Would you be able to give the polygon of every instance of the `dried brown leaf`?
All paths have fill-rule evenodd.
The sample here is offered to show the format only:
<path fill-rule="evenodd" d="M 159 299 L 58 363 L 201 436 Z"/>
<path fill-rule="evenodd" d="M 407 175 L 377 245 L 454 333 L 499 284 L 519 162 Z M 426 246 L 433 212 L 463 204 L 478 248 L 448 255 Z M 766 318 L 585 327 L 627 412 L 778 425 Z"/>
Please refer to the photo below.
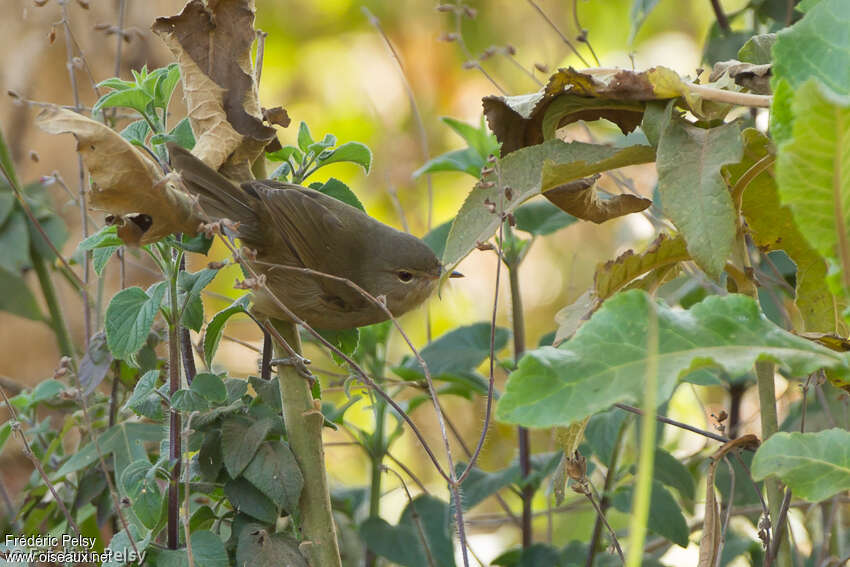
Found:
<path fill-rule="evenodd" d="M 175 56 L 179 65 L 191 123 L 197 140 L 193 153 L 209 165 L 235 181 L 244 181 L 252 178 L 250 166 L 276 134 L 274 128 L 263 124 L 251 60 L 251 47 L 255 38 L 254 21 L 254 4 L 252 0 L 210 0 L 206 6 L 201 0 L 190 0 L 179 15 L 157 19 L 152 28 L 163 40 Z"/>
<path fill-rule="evenodd" d="M 768 95 L 772 94 L 770 83 L 772 72 L 772 64 L 756 64 L 738 61 L 739 60 L 730 60 L 716 63 L 709 78 L 712 82 L 720 80 L 724 74 L 733 79 L 736 84 L 749 90 L 757 94 L 763 94 Z"/>
<path fill-rule="evenodd" d="M 48 106 L 38 116 L 36 122 L 42 129 L 51 134 L 72 133 L 77 140 L 77 148 L 91 176 L 92 182 L 89 194 L 89 204 L 92 209 L 105 211 L 115 216 L 120 236 L 129 244 L 147 244 L 174 232 L 194 234 L 201 220 L 193 197 L 178 189 L 170 177 L 164 176 L 157 165 L 137 148 L 107 126 L 72 111 L 55 106 Z"/>
<path fill-rule="evenodd" d="M 614 218 L 641 211 L 649 207 L 653 201 L 645 198 L 629 194 L 616 195 L 606 200 L 601 200 L 594 186 L 600 175 L 597 174 L 589 177 L 569 182 L 545 191 L 543 195 L 551 202 L 569 214 L 581 219 L 591 221 L 598 224 Z"/>

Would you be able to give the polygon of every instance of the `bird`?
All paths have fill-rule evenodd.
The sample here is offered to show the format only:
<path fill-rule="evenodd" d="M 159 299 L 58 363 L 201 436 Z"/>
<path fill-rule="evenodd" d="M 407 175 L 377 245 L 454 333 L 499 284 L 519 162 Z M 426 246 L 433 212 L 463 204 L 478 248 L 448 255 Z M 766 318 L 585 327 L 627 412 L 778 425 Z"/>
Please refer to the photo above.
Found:
<path fill-rule="evenodd" d="M 258 272 L 265 275 L 266 287 L 254 290 L 253 309 L 256 314 L 286 321 L 295 321 L 274 301 L 272 294 L 299 319 L 313 328 L 323 330 L 344 330 L 382 322 L 389 318 L 385 310 L 344 280 L 348 280 L 375 298 L 380 298 L 395 318 L 422 304 L 435 290 L 444 272 L 441 262 L 425 241 L 380 222 L 353 206 L 313 189 L 272 180 L 251 180 L 237 185 L 177 144 L 168 143 L 172 169 L 179 174 L 187 191 L 197 196 L 200 207 L 210 220 L 227 219 L 235 223 L 237 236 L 245 246 L 257 252 L 253 264 Z M 463 277 L 459 272 L 451 272 L 448 277 Z"/>

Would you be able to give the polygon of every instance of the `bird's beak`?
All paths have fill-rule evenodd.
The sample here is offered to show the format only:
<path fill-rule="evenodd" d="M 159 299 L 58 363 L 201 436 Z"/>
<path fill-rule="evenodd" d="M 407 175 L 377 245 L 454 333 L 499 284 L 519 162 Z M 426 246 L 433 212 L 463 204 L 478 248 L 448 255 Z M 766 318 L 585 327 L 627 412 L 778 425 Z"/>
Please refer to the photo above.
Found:
<path fill-rule="evenodd" d="M 457 271 L 452 271 L 449 275 L 448 277 L 451 278 L 461 278 L 465 275 Z"/>

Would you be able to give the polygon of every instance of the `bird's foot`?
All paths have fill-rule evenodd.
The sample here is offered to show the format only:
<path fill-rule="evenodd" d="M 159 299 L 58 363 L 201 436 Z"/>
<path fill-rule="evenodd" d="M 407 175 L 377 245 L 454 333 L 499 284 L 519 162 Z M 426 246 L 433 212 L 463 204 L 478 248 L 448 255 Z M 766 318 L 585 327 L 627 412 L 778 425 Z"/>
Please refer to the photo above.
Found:
<path fill-rule="evenodd" d="M 300 376 L 310 381 L 311 385 L 316 381 L 316 377 L 311 373 L 307 367 L 312 362 L 308 359 L 300 356 L 293 356 L 295 357 L 274 358 L 270 360 L 269 364 L 273 367 L 282 365 L 294 367 Z"/>

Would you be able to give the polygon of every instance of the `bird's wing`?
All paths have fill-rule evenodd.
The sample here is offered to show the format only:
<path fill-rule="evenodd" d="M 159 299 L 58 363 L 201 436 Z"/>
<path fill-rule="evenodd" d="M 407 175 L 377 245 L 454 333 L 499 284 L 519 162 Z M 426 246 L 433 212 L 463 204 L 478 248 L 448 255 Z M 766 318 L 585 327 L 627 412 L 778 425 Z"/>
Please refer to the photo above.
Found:
<path fill-rule="evenodd" d="M 345 234 L 343 223 L 335 213 L 323 204 L 324 195 L 315 191 L 284 184 L 272 184 L 265 182 L 249 182 L 250 189 L 258 196 L 268 213 L 267 217 L 272 223 L 282 242 L 288 249 L 293 259 L 302 266 L 320 272 L 337 276 L 343 276 L 338 260 L 342 258 L 347 259 L 351 256 L 352 242 L 356 235 Z M 352 287 L 341 281 L 319 276 L 313 276 L 321 292 L 314 298 L 326 304 L 326 308 L 344 312 L 361 309 L 367 301 Z"/>

